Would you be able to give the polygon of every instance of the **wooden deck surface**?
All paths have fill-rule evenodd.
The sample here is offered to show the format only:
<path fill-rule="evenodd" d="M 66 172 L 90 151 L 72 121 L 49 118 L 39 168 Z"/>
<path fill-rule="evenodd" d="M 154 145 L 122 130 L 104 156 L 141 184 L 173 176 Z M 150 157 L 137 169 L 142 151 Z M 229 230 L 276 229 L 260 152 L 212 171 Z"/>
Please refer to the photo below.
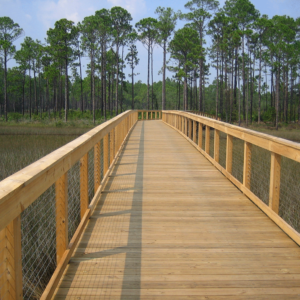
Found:
<path fill-rule="evenodd" d="M 55 299 L 120 299 L 124 300 L 151 299 L 178 300 L 184 299 L 300 299 L 300 248 L 198 152 L 193 146 L 174 130 L 160 121 L 139 121 L 135 127 L 110 176 L 97 207 L 91 218 L 54 296 Z"/>

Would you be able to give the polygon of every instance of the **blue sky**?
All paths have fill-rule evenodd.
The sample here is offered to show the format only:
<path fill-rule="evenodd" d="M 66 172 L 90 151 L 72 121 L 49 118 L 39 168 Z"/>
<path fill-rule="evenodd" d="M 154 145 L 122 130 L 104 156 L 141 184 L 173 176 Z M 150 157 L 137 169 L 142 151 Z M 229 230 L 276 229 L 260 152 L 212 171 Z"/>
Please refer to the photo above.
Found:
<path fill-rule="evenodd" d="M 180 10 L 184 11 L 184 4 L 188 1 L 170 0 L 80 0 L 0 0 L 0 12 L 1 16 L 8 16 L 20 25 L 25 30 L 25 35 L 43 41 L 46 36 L 46 31 L 50 28 L 54 26 L 55 21 L 64 18 L 72 20 L 76 23 L 80 21 L 86 16 L 93 14 L 97 10 L 104 8 L 108 9 L 114 6 L 121 6 L 125 8 L 132 14 L 133 20 L 132 24 L 134 24 L 144 17 L 157 17 L 154 13 L 157 6 L 171 7 L 176 11 Z M 288 15 L 297 18 L 300 16 L 300 0 L 252 0 L 252 2 L 261 14 L 266 14 L 270 17 L 277 15 Z M 147 52 L 141 43 L 137 43 L 140 61 L 139 65 L 135 71 L 141 74 L 136 77 L 136 80 L 141 80 L 146 83 L 147 75 Z M 158 73 L 162 65 L 162 51 L 160 47 L 156 47 L 154 53 L 154 81 L 162 80 Z M 18 50 L 23 38 L 21 38 L 15 43 Z M 177 28 L 182 27 L 184 23 L 178 20 Z M 15 61 L 10 61 L 8 66 L 13 66 Z M 130 71 L 127 66 L 125 73 L 127 76 Z M 226 0 L 219 0 L 221 6 Z M 212 69 L 211 80 L 215 76 Z M 173 76 L 170 72 L 168 76 Z M 84 64 L 88 63 L 85 60 Z"/>

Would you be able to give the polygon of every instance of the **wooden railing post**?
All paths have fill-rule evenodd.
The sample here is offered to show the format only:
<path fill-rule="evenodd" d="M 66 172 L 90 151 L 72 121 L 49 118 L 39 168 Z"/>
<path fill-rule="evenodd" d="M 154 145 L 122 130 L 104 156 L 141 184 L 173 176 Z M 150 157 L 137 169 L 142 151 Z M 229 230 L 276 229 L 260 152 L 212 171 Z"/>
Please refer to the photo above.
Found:
<path fill-rule="evenodd" d="M 208 155 L 210 151 L 210 127 L 206 125 L 205 140 L 205 151 Z"/>
<path fill-rule="evenodd" d="M 23 299 L 22 272 L 22 264 L 21 241 L 21 217 L 19 214 L 7 227 L 0 231 L 0 295 L 0 299 L 3 300 L 17 299 L 19 300 Z"/>
<path fill-rule="evenodd" d="M 232 171 L 232 158 L 233 142 L 233 137 L 231 135 L 227 134 L 227 138 L 226 153 L 226 171 L 230 173 L 231 175 Z"/>
<path fill-rule="evenodd" d="M 281 155 L 272 152 L 271 155 L 271 161 L 270 176 L 270 180 L 269 201 L 269 206 L 272 210 L 278 214 L 279 212 L 279 208 L 280 188 L 280 183 L 281 163 Z"/>
<path fill-rule="evenodd" d="M 147 121 L 149 117 L 149 113 L 147 109 L 146 114 L 146 119 Z"/>
<path fill-rule="evenodd" d="M 82 219 L 85 213 L 88 208 L 88 162 L 88 153 L 86 153 L 80 160 L 80 209 L 81 219 Z"/>
<path fill-rule="evenodd" d="M 198 145 L 201 149 L 202 147 L 203 131 L 203 127 L 202 123 L 199 122 L 198 125 Z"/>
<path fill-rule="evenodd" d="M 243 177 L 243 184 L 246 188 L 250 189 L 251 177 L 251 151 L 252 145 L 248 142 L 244 142 L 244 158 Z"/>
<path fill-rule="evenodd" d="M 220 135 L 220 131 L 216 129 L 214 131 L 214 159 L 218 164 L 219 162 L 219 149 Z"/>
<path fill-rule="evenodd" d="M 101 164 L 100 142 L 98 142 L 94 147 L 94 194 L 97 191 L 101 183 Z"/>
<path fill-rule="evenodd" d="M 66 173 L 58 179 L 55 184 L 56 200 L 56 259 L 58 265 L 63 255 L 67 248 L 68 244 L 68 177 Z"/>

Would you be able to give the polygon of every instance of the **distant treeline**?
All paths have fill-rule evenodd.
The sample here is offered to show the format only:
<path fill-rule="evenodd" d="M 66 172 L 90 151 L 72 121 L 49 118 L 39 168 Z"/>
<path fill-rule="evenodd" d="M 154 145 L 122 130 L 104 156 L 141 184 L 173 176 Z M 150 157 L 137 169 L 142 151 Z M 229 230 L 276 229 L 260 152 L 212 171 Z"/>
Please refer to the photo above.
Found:
<path fill-rule="evenodd" d="M 48 29 L 45 44 L 26 36 L 19 50 L 15 50 L 14 41 L 23 36 L 23 30 L 9 17 L 0 17 L 0 49 L 1 59 L 0 114 L 7 120 L 8 112 L 17 112 L 24 115 L 41 115 L 46 112 L 50 115 L 59 116 L 63 112 L 66 121 L 69 109 L 84 111 L 90 110 L 94 121 L 99 114 L 106 119 L 107 113 L 111 116 L 127 109 L 172 109 L 197 110 L 217 115 L 229 122 L 273 121 L 278 128 L 278 122 L 300 121 L 300 87 L 299 83 L 300 57 L 300 18 L 296 20 L 288 16 L 275 16 L 271 19 L 259 12 L 249 0 L 227 0 L 222 8 L 217 0 L 191 0 L 184 5 L 186 12 L 175 12 L 170 8 L 158 7 L 155 12 L 158 18 L 145 18 L 133 25 L 131 15 L 125 8 L 117 7 L 96 11 L 94 15 L 86 17 L 78 25 L 66 19 L 58 20 L 53 28 Z M 134 82 L 135 69 L 139 62 L 136 45 L 137 41 L 143 42 L 148 54 L 147 83 Z M 153 48 L 158 45 L 163 49 L 162 81 L 153 82 Z M 86 77 L 82 73 L 82 57 L 89 58 Z M 184 27 L 174 31 L 178 19 L 187 21 Z M 216 76 L 213 82 L 208 83 L 211 68 L 215 69 Z M 7 69 L 8 59 L 15 59 L 17 66 Z M 125 71 L 126 64 L 130 69 L 129 80 L 126 80 Z M 166 69 L 174 73 L 173 78 L 166 78 Z M 212 42 L 210 46 L 206 43 L 208 35 Z"/>

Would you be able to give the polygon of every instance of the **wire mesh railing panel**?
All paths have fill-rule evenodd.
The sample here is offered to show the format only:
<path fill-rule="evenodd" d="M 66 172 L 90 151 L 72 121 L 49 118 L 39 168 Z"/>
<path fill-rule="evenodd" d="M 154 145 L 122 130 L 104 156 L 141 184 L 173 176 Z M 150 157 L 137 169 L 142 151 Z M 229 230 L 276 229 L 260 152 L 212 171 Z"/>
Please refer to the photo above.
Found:
<path fill-rule="evenodd" d="M 89 203 L 90 203 L 94 196 L 94 148 L 92 148 L 88 153 L 88 189 Z"/>
<path fill-rule="evenodd" d="M 214 130 L 212 130 L 214 129 L 210 130 L 210 149 L 209 154 L 213 159 L 214 157 Z"/>
<path fill-rule="evenodd" d="M 226 168 L 226 150 L 227 138 L 227 134 L 220 131 L 219 144 L 219 164 L 224 168 Z"/>
<path fill-rule="evenodd" d="M 297 231 L 300 232 L 300 163 L 292 160 L 282 156 L 281 163 L 281 168 L 280 191 L 279 216 L 282 218 L 291 226 Z"/>
<path fill-rule="evenodd" d="M 195 142 L 198 146 L 199 132 L 199 126 L 198 128 L 199 124 L 200 123 L 196 122 L 196 137 Z"/>
<path fill-rule="evenodd" d="M 233 141 L 232 158 L 232 174 L 236 179 L 242 183 L 243 183 L 243 174 L 244 154 L 244 141 L 238 138 L 233 137 Z"/>
<path fill-rule="evenodd" d="M 73 236 L 80 222 L 80 162 L 76 162 L 73 166 L 68 172 L 68 237 L 69 243 Z"/>
<path fill-rule="evenodd" d="M 206 132 L 205 134 L 206 130 L 205 131 L 206 126 L 203 126 L 202 133 L 202 149 L 205 150 L 205 142 Z"/>
<path fill-rule="evenodd" d="M 269 196 L 270 174 L 270 167 L 271 157 L 269 151 L 255 145 L 252 145 L 251 152 L 251 177 L 250 190 L 259 198 L 268 205 L 269 201 Z"/>
<path fill-rule="evenodd" d="M 56 268 L 56 214 L 55 185 L 53 185 L 46 191 L 21 214 L 22 252 L 23 291 L 24 299 L 39 299 L 41 296 Z"/>

